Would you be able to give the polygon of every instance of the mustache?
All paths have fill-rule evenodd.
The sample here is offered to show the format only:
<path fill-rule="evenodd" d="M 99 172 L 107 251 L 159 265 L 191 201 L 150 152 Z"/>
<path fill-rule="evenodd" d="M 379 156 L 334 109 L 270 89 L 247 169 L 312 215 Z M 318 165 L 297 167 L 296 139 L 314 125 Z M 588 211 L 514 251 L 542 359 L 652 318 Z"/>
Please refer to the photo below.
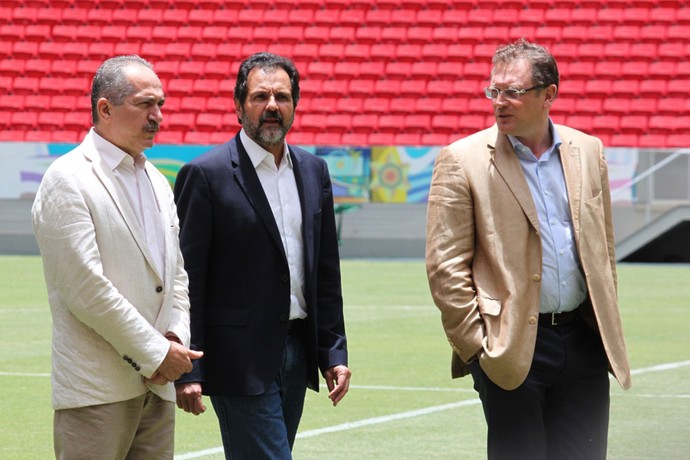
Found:
<path fill-rule="evenodd" d="M 154 121 L 150 121 L 145 125 L 144 130 L 148 132 L 158 132 L 160 129 L 160 125 L 158 122 Z"/>
<path fill-rule="evenodd" d="M 283 119 L 282 115 L 278 112 L 271 112 L 267 113 L 263 113 L 260 117 L 259 120 L 260 124 L 262 124 L 267 121 L 276 121 L 280 123 L 281 124 L 283 123 Z"/>

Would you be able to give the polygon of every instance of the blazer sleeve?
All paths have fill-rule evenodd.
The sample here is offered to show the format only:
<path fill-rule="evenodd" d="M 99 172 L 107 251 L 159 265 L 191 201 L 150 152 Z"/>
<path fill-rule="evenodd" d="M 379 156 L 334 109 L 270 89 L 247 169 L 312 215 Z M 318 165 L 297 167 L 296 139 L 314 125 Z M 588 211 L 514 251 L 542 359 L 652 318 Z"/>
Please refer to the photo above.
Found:
<path fill-rule="evenodd" d="M 446 147 L 439 153 L 434 166 L 428 202 L 426 240 L 426 269 L 432 297 L 441 314 L 442 323 L 448 339 L 455 353 L 466 363 L 472 360 L 481 348 L 484 334 L 483 322 L 480 316 L 473 280 L 472 265 L 475 253 L 475 221 L 472 194 L 466 173 L 459 159 L 459 153 L 451 147 Z"/>
<path fill-rule="evenodd" d="M 85 188 L 94 183 L 78 183 L 73 174 L 49 170 L 41 184 L 32 209 L 32 215 L 34 230 L 43 260 L 45 276 L 50 296 L 58 296 L 59 300 L 51 299 L 51 303 L 65 306 L 81 322 L 92 329 L 117 350 L 120 355 L 135 357 L 142 375 L 151 377 L 165 357 L 170 347 L 169 341 L 146 320 L 129 301 L 125 298 L 105 275 L 95 231 L 94 213 L 107 211 L 90 209 L 83 193 L 90 193 Z M 113 216 L 112 225 L 118 225 Z M 114 247 L 119 243 L 112 241 Z"/>
<path fill-rule="evenodd" d="M 202 167 L 193 163 L 187 163 L 180 170 L 175 182 L 174 193 L 180 225 L 180 246 L 184 259 L 184 265 L 189 278 L 191 349 L 196 350 L 204 350 L 204 316 L 206 301 L 206 283 L 212 239 L 213 213 L 210 187 L 206 176 Z M 179 382 L 203 381 L 203 359 L 193 361 L 193 370 L 181 378 Z"/>
<path fill-rule="evenodd" d="M 322 372 L 336 365 L 348 365 L 347 343 L 344 323 L 339 254 L 332 187 L 329 171 L 325 162 L 321 162 L 320 180 L 322 197 L 320 234 L 318 236 L 319 240 L 316 245 L 318 253 L 317 291 L 316 296 L 317 301 L 318 353 L 319 366 Z"/>

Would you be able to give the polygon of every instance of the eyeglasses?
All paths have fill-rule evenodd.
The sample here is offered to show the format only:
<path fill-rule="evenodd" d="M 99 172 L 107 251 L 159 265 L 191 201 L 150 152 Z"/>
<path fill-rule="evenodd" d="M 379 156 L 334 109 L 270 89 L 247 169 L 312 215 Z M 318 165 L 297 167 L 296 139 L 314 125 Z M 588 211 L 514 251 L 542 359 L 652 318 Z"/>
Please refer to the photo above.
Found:
<path fill-rule="evenodd" d="M 543 85 L 538 85 L 525 89 L 516 89 L 510 88 L 502 90 L 494 87 L 487 87 L 483 89 L 487 98 L 494 100 L 498 98 L 502 92 L 505 98 L 511 100 L 515 100 L 519 98 L 524 94 L 530 91 L 544 88 L 547 86 L 542 84 Z"/>

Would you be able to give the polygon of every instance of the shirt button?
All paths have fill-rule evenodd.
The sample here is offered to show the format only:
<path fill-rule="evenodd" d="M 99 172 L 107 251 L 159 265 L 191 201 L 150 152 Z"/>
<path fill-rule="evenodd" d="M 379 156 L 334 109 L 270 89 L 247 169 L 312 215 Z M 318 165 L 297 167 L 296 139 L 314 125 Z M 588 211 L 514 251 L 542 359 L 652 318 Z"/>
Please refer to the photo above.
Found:
<path fill-rule="evenodd" d="M 530 316 L 529 321 L 528 319 L 529 324 L 531 324 L 533 325 L 537 323 L 537 318 L 534 316 Z"/>
<path fill-rule="evenodd" d="M 159 293 L 163 291 L 163 288 L 161 286 L 157 286 L 156 288 L 156 292 Z"/>
<path fill-rule="evenodd" d="M 539 274 L 535 274 L 532 276 L 532 280 L 536 282 L 540 281 L 541 279 L 541 275 Z"/>

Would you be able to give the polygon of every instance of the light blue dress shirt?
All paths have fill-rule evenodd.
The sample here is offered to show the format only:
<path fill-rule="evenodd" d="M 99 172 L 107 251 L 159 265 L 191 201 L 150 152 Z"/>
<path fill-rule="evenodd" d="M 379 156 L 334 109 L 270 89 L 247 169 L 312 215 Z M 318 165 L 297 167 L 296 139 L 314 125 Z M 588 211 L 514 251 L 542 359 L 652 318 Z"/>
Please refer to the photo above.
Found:
<path fill-rule="evenodd" d="M 551 147 L 538 158 L 514 136 L 508 136 L 516 152 L 529 186 L 538 215 L 542 248 L 541 313 L 563 312 L 575 310 L 587 297 L 586 281 L 581 270 L 573 233 L 572 221 L 569 207 L 565 181 L 560 158 L 560 146 L 562 142 L 550 119 L 549 126 L 553 140 Z"/>

